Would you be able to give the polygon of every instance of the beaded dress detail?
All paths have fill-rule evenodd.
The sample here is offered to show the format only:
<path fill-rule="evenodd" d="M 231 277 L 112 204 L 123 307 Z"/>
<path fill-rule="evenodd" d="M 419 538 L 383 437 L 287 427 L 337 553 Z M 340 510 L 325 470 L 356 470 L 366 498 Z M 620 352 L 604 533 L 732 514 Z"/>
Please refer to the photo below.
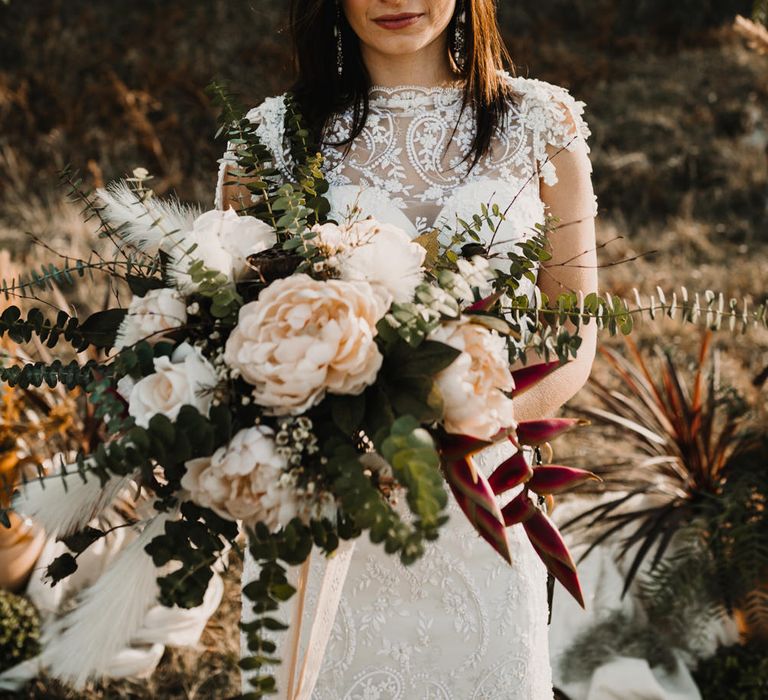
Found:
<path fill-rule="evenodd" d="M 356 544 L 330 636 L 313 696 L 314 700 L 550 700 L 553 696 L 547 634 L 546 571 L 520 526 L 508 529 L 513 561 L 511 567 L 479 537 L 451 498 L 450 519 L 437 541 L 428 545 L 425 557 L 408 568 L 363 537 Z M 584 104 L 573 99 L 565 89 L 536 80 L 507 76 L 515 94 L 505 123 L 493 137 L 491 151 L 472 168 L 468 157 L 474 134 L 474 112 L 462 108 L 463 89 L 458 85 L 437 88 L 403 87 L 370 89 L 370 114 L 363 130 L 345 154 L 344 146 L 325 145 L 324 152 L 333 219 L 342 220 L 354 209 L 403 229 L 414 237 L 441 224 L 455 224 L 456 218 L 471 218 L 483 203 L 508 212 L 493 241 L 492 252 L 502 253 L 533 234 L 546 215 L 539 184 L 555 185 L 557 158 L 547 155 L 587 139 L 590 132 L 582 117 Z M 283 97 L 270 98 L 249 113 L 274 156 L 275 166 L 289 177 L 290 165 L 282 137 L 285 108 Z M 479 469 L 488 474 L 515 451 L 510 442 L 488 448 L 475 457 Z M 325 565 L 322 557 L 313 555 L 303 615 L 311 616 Z M 344 141 L 351 132 L 352 111 L 338 115 L 329 128 L 326 143 Z M 258 574 L 252 559 L 246 558 L 244 582 Z M 519 293 L 533 295 L 534 285 L 524 280 Z M 491 243 L 491 230 L 480 232 L 485 243 Z M 518 494 L 519 487 L 506 495 L 504 502 Z M 231 153 L 222 159 L 222 169 L 231 158 Z"/>

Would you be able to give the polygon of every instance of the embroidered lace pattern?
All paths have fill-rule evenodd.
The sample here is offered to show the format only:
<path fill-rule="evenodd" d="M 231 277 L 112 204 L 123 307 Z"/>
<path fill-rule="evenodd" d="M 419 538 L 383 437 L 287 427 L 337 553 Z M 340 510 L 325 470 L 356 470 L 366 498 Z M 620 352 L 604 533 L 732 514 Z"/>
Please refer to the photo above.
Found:
<path fill-rule="evenodd" d="M 547 636 L 546 572 L 520 526 L 508 530 L 514 559 L 511 567 L 480 539 L 454 503 L 447 527 L 422 560 L 407 568 L 363 538 L 356 546 L 313 700 L 548 700 L 553 698 Z M 364 129 L 344 157 L 344 147 L 326 145 L 324 150 L 333 216 L 341 220 L 355 208 L 416 235 L 443 221 L 448 224 L 475 214 L 481 203 L 498 204 L 507 217 L 496 233 L 481 231 L 484 241 L 501 254 L 529 236 L 546 213 L 540 194 L 540 181 L 553 186 L 557 181 L 557 156 L 550 160 L 547 152 L 571 147 L 590 135 L 582 116 L 584 104 L 573 99 L 566 90 L 537 80 L 508 77 L 516 94 L 507 122 L 494 137 L 491 152 L 470 169 L 467 159 L 474 131 L 472 110 L 462 110 L 461 86 L 425 89 L 420 87 L 372 88 L 370 96 L 371 113 Z M 274 154 L 276 167 L 287 175 L 291 168 L 282 143 L 284 103 L 281 97 L 268 99 L 248 115 L 259 124 L 259 134 Z M 477 458 L 478 467 L 488 474 L 515 450 L 509 443 L 485 449 Z M 321 556 L 313 556 L 304 617 L 310 616 L 325 566 Z M 350 133 L 351 113 L 340 114 L 330 127 L 327 142 L 343 141 Z M 245 581 L 257 575 L 252 559 L 246 558 Z M 519 292 L 534 294 L 532 283 Z M 222 170 L 232 157 L 231 152 L 222 160 Z"/>

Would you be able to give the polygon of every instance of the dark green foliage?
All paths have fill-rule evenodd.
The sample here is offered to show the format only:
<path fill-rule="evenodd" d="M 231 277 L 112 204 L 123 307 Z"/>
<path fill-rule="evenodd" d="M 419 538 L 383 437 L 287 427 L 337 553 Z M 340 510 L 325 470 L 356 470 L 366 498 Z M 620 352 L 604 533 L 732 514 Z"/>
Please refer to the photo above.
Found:
<path fill-rule="evenodd" d="M 39 614 L 33 605 L 27 599 L 0 589 L 0 672 L 36 655 L 39 651 L 40 625 Z"/>
<path fill-rule="evenodd" d="M 220 557 L 227 543 L 232 543 L 238 534 L 237 523 L 222 518 L 209 509 L 203 508 L 187 501 L 181 508 L 181 520 L 166 522 L 164 534 L 156 537 L 144 548 L 152 557 L 156 566 L 161 567 L 171 562 L 180 562 L 180 568 L 158 579 L 160 590 L 160 602 L 168 607 L 177 606 L 188 609 L 201 605 L 213 572 L 211 567 Z"/>
<path fill-rule="evenodd" d="M 76 557 L 69 552 L 65 552 L 54 559 L 47 567 L 45 573 L 45 577 L 50 583 L 52 587 L 61 581 L 75 573 L 78 568 Z"/>
<path fill-rule="evenodd" d="M 447 494 L 444 487 L 444 479 L 440 470 L 440 459 L 433 440 L 427 431 L 411 416 L 404 416 L 393 424 L 389 435 L 381 441 L 379 448 L 380 455 L 391 465 L 397 481 L 407 489 L 407 499 L 412 512 L 419 518 L 415 523 L 417 531 L 422 531 L 425 538 L 429 540 L 438 538 L 438 529 L 449 519 L 442 513 L 447 505 Z"/>
<path fill-rule="evenodd" d="M 720 648 L 713 657 L 703 660 L 693 674 L 696 682 L 701 691 L 703 700 L 764 700 L 768 695 L 768 644 L 763 641 L 725 647 Z"/>
<path fill-rule="evenodd" d="M 456 359 L 461 352 L 452 347 L 435 341 L 425 341 L 414 347 L 408 344 L 396 331 L 391 328 L 386 320 L 381 320 L 377 326 L 379 343 L 384 359 L 376 387 L 372 387 L 366 394 L 369 398 L 366 404 L 368 410 L 364 424 L 367 433 L 375 439 L 381 429 L 391 424 L 390 415 L 411 415 L 421 422 L 436 420 L 442 415 L 442 400 L 434 385 L 434 376 Z M 384 404 L 379 404 L 383 398 Z"/>
<path fill-rule="evenodd" d="M 74 360 L 64 365 L 59 359 L 49 363 L 38 362 L 17 366 L 0 368 L 0 380 L 9 386 L 25 389 L 31 386 L 40 387 L 45 384 L 52 389 L 62 383 L 67 389 L 84 388 L 90 386 L 96 376 L 108 376 L 111 371 L 111 367 L 90 361 L 83 365 Z"/>
<path fill-rule="evenodd" d="M 113 309 L 92 314 L 81 324 L 79 320 L 60 310 L 54 321 L 48 320 L 38 308 L 32 308 L 25 318 L 18 307 L 8 306 L 0 316 L 0 337 L 6 335 L 15 343 L 28 343 L 35 336 L 50 348 L 54 348 L 62 338 L 72 345 L 76 351 L 81 351 L 90 346 L 97 348 L 108 348 L 113 346 L 116 334 L 126 312 L 121 309 Z"/>

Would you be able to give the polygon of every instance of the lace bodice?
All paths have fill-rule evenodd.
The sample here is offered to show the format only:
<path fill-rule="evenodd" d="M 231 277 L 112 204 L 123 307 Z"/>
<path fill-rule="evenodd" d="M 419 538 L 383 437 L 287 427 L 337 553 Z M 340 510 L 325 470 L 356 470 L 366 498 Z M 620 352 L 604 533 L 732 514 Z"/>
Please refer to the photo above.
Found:
<path fill-rule="evenodd" d="M 470 220 L 482 204 L 498 204 L 502 211 L 510 209 L 493 241 L 492 253 L 500 255 L 516 242 L 529 236 L 545 216 L 540 194 L 540 180 L 549 185 L 557 184 L 557 150 L 574 148 L 579 141 L 588 139 L 590 131 L 582 117 L 584 104 L 575 100 L 565 89 L 538 80 L 506 76 L 515 94 L 505 121 L 494 136 L 491 149 L 471 170 L 469 156 L 475 129 L 473 110 L 462 108 L 463 87 L 459 84 L 432 88 L 405 86 L 393 88 L 374 86 L 369 93 L 370 114 L 366 124 L 345 155 L 345 146 L 333 145 L 348 139 L 352 124 L 352 108 L 337 116 L 328 128 L 323 149 L 333 217 L 346 219 L 354 208 L 400 227 L 413 236 L 440 225 L 455 226 L 457 217 Z M 284 97 L 269 98 L 247 115 L 259 125 L 258 132 L 275 157 L 275 166 L 286 177 L 290 177 L 291 165 L 283 138 L 285 109 Z M 230 151 L 222 161 L 222 169 L 233 156 Z M 550 159 L 547 147 L 556 153 Z"/>

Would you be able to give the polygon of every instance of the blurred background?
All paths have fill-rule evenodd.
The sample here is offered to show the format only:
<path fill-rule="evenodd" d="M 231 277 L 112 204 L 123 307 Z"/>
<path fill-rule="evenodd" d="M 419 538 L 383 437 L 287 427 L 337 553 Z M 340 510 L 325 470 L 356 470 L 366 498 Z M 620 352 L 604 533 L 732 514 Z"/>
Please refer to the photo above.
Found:
<path fill-rule="evenodd" d="M 563 85 L 585 103 L 600 212 L 598 229 L 603 290 L 629 297 L 633 287 L 654 295 L 658 284 L 668 294 L 684 285 L 692 292 L 712 289 L 753 305 L 768 300 L 768 60 L 767 3 L 745 0 L 500 0 L 499 15 L 518 74 Z M 211 206 L 222 143 L 214 140 L 217 112 L 204 91 L 211 79 L 226 80 L 247 106 L 285 90 L 291 82 L 290 46 L 284 0 L 110 0 L 0 0 L 0 277 L 8 279 L 62 255 L 88 257 L 97 227 L 80 216 L 81 207 L 59 183 L 59 172 L 68 164 L 79 171 L 86 187 L 96 187 L 142 166 L 154 174 L 155 191 Z M 700 359 L 701 330 L 672 321 L 646 322 L 632 335 L 654 378 L 655 344 L 667 348 L 678 380 L 696 383 L 696 367 L 719 379 L 710 405 L 687 406 L 717 424 L 743 409 L 736 435 L 746 430 L 765 438 L 765 383 L 768 364 L 768 333 L 755 329 L 746 334 L 715 333 Z M 153 678 L 143 681 L 122 680 L 95 686 L 87 697 L 220 698 L 237 691 L 237 561 L 225 575 L 225 599 L 194 650 L 167 650 Z M 768 630 L 768 553 L 764 544 L 739 554 L 751 569 L 716 591 L 683 590 L 680 595 L 702 595 L 713 619 L 739 622 L 738 661 L 721 663 L 763 685 L 728 696 L 716 688 L 735 688 L 732 676 L 696 680 L 707 698 L 768 698 L 768 656 L 742 651 Z M 720 500 L 719 524 L 733 502 L 727 500 L 727 459 L 709 453 L 699 436 L 663 436 L 686 477 L 664 492 L 691 509 L 675 526 L 686 532 L 702 521 L 701 492 Z M 616 630 L 600 629 L 606 640 L 587 664 L 572 663 L 562 687 L 583 698 L 596 670 L 615 657 L 646 658 L 649 668 L 673 669 L 678 659 L 693 670 L 703 655 L 678 638 L 667 640 L 674 661 L 646 657 L 649 614 L 632 639 L 618 638 Z M 624 441 L 617 457 L 609 423 L 596 425 L 557 449 L 589 465 L 606 463 L 605 479 L 617 478 L 597 498 L 638 487 L 615 473 L 616 464 L 632 465 L 632 441 Z M 756 508 L 737 517 L 755 526 L 747 535 L 766 534 L 765 483 L 751 482 L 746 492 Z M 712 555 L 712 521 L 706 521 L 696 536 L 705 541 L 695 560 L 734 570 L 734 560 Z M 43 679 L 8 697 L 83 698 Z M 98 306 L 102 298 L 97 282 L 63 292 L 68 303 L 81 308 Z M 609 361 L 597 360 L 594 375 L 605 386 L 628 384 Z M 0 671 L 15 662 L 0 630 Z M 767 472 L 764 450 L 740 470 Z M 580 393 L 578 405 L 600 406 L 599 390 Z M 605 335 L 602 344 L 626 355 L 623 340 Z M 668 475 L 650 471 L 644 486 L 659 485 Z M 722 438 L 735 455 L 744 452 L 731 433 Z M 672 398 L 664 405 L 672 416 L 684 408 Z M 748 625 L 749 609 L 764 625 Z M 653 409 L 633 414 L 653 421 Z M 0 627 L 17 628 L 8 616 Z M 738 14 L 755 21 L 735 23 Z"/>

